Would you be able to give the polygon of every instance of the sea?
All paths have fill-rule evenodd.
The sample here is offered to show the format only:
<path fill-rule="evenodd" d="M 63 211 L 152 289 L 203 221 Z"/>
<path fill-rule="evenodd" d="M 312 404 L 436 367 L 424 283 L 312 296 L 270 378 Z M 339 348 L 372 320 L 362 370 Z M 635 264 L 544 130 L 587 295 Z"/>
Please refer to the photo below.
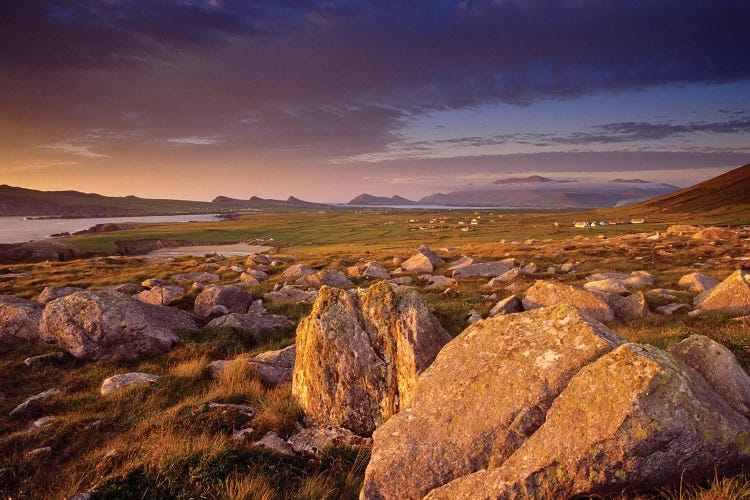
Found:
<path fill-rule="evenodd" d="M 193 215 L 174 215 L 100 218 L 66 219 L 38 219 L 20 216 L 0 217 L 0 243 L 14 243 L 45 239 L 53 234 L 67 232 L 72 233 L 76 231 L 85 230 L 98 224 L 111 223 L 151 223 L 205 221 L 217 221 L 216 214 L 195 214 Z"/>

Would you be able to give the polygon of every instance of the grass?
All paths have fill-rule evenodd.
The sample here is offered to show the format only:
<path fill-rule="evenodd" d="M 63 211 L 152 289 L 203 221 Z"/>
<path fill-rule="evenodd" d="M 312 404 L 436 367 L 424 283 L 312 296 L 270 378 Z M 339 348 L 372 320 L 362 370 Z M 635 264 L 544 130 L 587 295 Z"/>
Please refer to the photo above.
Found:
<path fill-rule="evenodd" d="M 354 449 L 333 449 L 317 462 L 273 455 L 231 440 L 231 434 L 238 429 L 253 427 L 252 441 L 272 430 L 284 438 L 292 434 L 303 416 L 287 385 L 272 389 L 263 386 L 245 362 L 232 363 L 218 378 L 211 378 L 209 362 L 285 347 L 295 341 L 293 328 L 257 336 L 231 329 L 207 329 L 203 319 L 198 329 L 179 332 L 183 343 L 164 356 L 132 362 L 117 360 L 83 362 L 68 356 L 31 368 L 22 364 L 25 357 L 53 351 L 47 346 L 0 347 L 0 498 L 59 498 L 94 487 L 96 498 L 357 498 L 369 456 Z M 580 230 L 562 224 L 576 219 L 580 213 L 506 213 L 468 233 L 449 230 L 411 231 L 408 218 L 428 219 L 436 215 L 428 212 L 257 213 L 236 221 L 145 227 L 130 231 L 70 239 L 71 244 L 102 250 L 119 238 L 156 237 L 218 241 L 273 237 L 281 247 L 275 255 L 319 268 L 343 268 L 371 259 L 393 271 L 393 256 L 408 257 L 422 243 L 428 243 L 449 261 L 465 254 L 488 260 L 510 257 L 539 265 L 540 275 L 516 279 L 521 292 L 539 278 L 581 285 L 591 272 L 647 270 L 655 276 L 656 286 L 674 290 L 681 275 L 697 270 L 696 263 L 708 265 L 700 271 L 722 280 L 738 266 L 735 258 L 749 254 L 746 240 L 714 244 L 685 237 L 656 240 L 611 237 L 615 232 L 659 229 L 676 221 L 671 214 L 650 225 Z M 189 256 L 164 263 L 146 263 L 138 257 L 18 265 L 13 268 L 30 276 L 0 283 L 0 293 L 33 298 L 47 285 L 90 288 L 199 271 L 218 272 L 222 283 L 235 283 L 239 277 L 225 268 L 245 261 L 240 257 L 225 258 L 214 265 Z M 681 314 L 611 322 L 611 329 L 628 340 L 666 347 L 692 334 L 705 334 L 732 349 L 745 369 L 750 370 L 750 338 L 746 327 L 717 313 L 693 318 Z M 485 279 L 461 280 L 453 294 L 422 291 L 422 295 L 445 328 L 454 336 L 466 328 L 465 315 L 473 308 L 485 316 L 496 300 L 510 295 L 511 291 L 484 289 Z M 642 498 L 748 498 L 750 480 L 742 474 L 648 493 Z M 163 377 L 156 383 L 104 397 L 98 393 L 103 378 L 130 371 L 152 372 Z M 56 386 L 62 393 L 34 407 L 26 417 L 10 418 L 7 413 L 24 398 Z M 285 315 L 297 321 L 309 313 L 311 305 L 266 303 L 268 312 Z M 258 410 L 252 418 L 232 410 L 209 408 L 209 401 L 251 405 Z M 46 429 L 26 432 L 31 420 L 50 414 L 58 419 Z M 267 282 L 247 289 L 257 299 L 280 281 L 277 272 Z M 544 270 L 568 262 L 577 263 L 575 274 L 546 274 Z M 54 451 L 48 455 L 29 456 L 28 451 L 49 445 Z M 196 293 L 192 290 L 178 306 L 190 311 Z M 690 302 L 695 293 L 678 292 L 678 301 Z M 648 297 L 652 309 L 669 301 Z M 455 221 L 465 213 L 440 212 Z M 533 236 L 541 240 L 533 244 L 516 242 Z"/>

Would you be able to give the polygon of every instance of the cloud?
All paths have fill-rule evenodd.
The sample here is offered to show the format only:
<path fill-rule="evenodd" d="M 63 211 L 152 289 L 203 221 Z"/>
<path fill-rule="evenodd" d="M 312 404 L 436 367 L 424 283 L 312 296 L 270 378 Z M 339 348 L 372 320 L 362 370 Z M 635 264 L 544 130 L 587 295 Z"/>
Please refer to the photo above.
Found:
<path fill-rule="evenodd" d="M 75 142 L 71 140 L 67 140 L 38 146 L 41 148 L 64 153 L 91 159 L 109 157 L 109 155 L 92 151 L 93 146 Z"/>
<path fill-rule="evenodd" d="M 165 141 L 173 144 L 186 145 L 212 145 L 221 142 L 221 140 L 213 137 L 187 136 L 189 137 L 170 138 Z"/>

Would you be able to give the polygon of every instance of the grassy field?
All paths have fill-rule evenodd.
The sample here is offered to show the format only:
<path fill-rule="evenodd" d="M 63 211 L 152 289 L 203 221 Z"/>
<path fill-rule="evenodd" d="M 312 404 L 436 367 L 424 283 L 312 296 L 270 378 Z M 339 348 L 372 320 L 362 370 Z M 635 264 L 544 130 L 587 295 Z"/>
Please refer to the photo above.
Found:
<path fill-rule="evenodd" d="M 182 344 L 165 356 L 134 362 L 117 361 L 83 362 L 67 356 L 30 369 L 22 363 L 27 356 L 55 351 L 51 346 L 0 347 L 0 498 L 58 498 L 94 488 L 94 498 L 357 498 L 368 459 L 366 452 L 346 448 L 329 450 L 320 461 L 281 457 L 232 441 L 231 432 L 250 425 L 256 440 L 270 429 L 287 438 L 302 418 L 288 385 L 273 389 L 265 387 L 239 363 L 216 380 L 208 375 L 207 363 L 283 347 L 294 342 L 293 328 L 257 338 L 232 330 L 200 330 L 181 332 Z M 464 254 L 483 259 L 512 257 L 539 265 L 540 273 L 516 279 L 519 293 L 539 279 L 553 277 L 543 270 L 569 262 L 578 262 L 575 274 L 555 275 L 556 279 L 580 286 L 590 272 L 647 270 L 655 276 L 657 287 L 676 288 L 679 277 L 705 264 L 704 273 L 723 280 L 750 251 L 747 240 L 709 241 L 680 237 L 652 241 L 634 234 L 679 222 L 748 223 L 742 219 L 693 220 L 672 216 L 647 219 L 647 224 L 611 226 L 589 230 L 572 228 L 572 221 L 590 217 L 572 213 L 424 212 L 359 213 L 347 210 L 330 213 L 258 213 L 236 221 L 152 226 L 126 232 L 84 236 L 67 240 L 81 249 L 109 249 L 121 238 L 173 238 L 206 241 L 274 240 L 279 258 L 318 267 L 343 269 L 364 259 L 377 261 L 392 271 L 394 256 L 409 257 L 420 244 L 429 244 L 449 261 Z M 187 272 L 217 271 L 216 265 L 201 258 L 181 257 L 172 262 L 146 263 L 138 256 L 18 265 L 13 268 L 30 276 L 0 282 L 0 293 L 32 298 L 48 285 L 72 285 L 91 288 Z M 719 314 L 698 317 L 653 315 L 643 319 L 611 322 L 610 329 L 629 340 L 664 347 L 697 332 L 727 345 L 750 370 L 750 336 L 747 326 Z M 450 334 L 457 335 L 466 327 L 465 315 L 473 308 L 485 316 L 496 300 L 512 293 L 501 289 L 493 299 L 483 286 L 487 279 L 462 280 L 451 294 L 420 290 Z M 644 493 L 642 498 L 745 498 L 750 496 L 750 482 L 743 476 L 717 477 L 704 483 Z M 99 387 L 105 377 L 128 371 L 143 371 L 163 376 L 159 383 L 110 396 L 100 396 Z M 7 415 L 22 399 L 52 387 L 60 388 L 62 392 L 18 419 Z M 450 229 L 411 230 L 435 218 L 446 217 L 447 226 L 480 215 L 482 220 L 475 232 Z M 250 404 L 260 411 L 252 420 L 236 412 L 208 408 L 208 402 Z M 309 306 L 268 304 L 269 312 L 285 314 L 296 321 L 309 312 Z M 219 261 L 222 283 L 236 282 L 239 276 L 226 268 L 245 259 L 234 257 Z M 56 421 L 45 429 L 29 431 L 29 422 L 44 415 L 55 415 Z M 279 273 L 249 291 L 258 298 L 271 289 L 279 279 Z M 195 294 L 190 292 L 178 307 L 190 310 Z M 51 453 L 29 456 L 29 451 L 50 446 Z M 680 292 L 677 300 L 691 301 L 695 293 Z M 664 304 L 662 299 L 648 298 L 651 308 Z"/>

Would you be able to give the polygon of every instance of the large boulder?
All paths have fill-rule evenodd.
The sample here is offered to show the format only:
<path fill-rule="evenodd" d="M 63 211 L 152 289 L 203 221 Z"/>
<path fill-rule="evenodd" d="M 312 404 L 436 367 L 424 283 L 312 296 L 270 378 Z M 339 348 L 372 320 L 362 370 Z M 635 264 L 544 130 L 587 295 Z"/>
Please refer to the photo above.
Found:
<path fill-rule="evenodd" d="M 505 461 L 543 424 L 546 411 L 578 370 L 624 342 L 603 325 L 569 306 L 562 305 L 506 316 L 496 316 L 472 325 L 445 346 L 432 364 L 420 377 L 410 404 L 400 413 L 392 417 L 375 431 L 372 458 L 366 471 L 363 498 L 415 499 L 452 480 Z"/>
<path fill-rule="evenodd" d="M 284 315 L 278 315 L 268 314 L 259 300 L 252 303 L 247 313 L 243 314 L 237 313 L 232 313 L 215 318 L 207 324 L 207 328 L 233 328 L 250 332 L 256 335 L 265 332 L 285 328 L 290 328 L 296 324 Z"/>
<path fill-rule="evenodd" d="M 161 305 L 169 305 L 183 298 L 186 290 L 180 286 L 172 285 L 166 286 L 155 286 L 150 289 L 142 291 L 134 296 L 134 298 L 148 304 Z"/>
<path fill-rule="evenodd" d="M 614 319 L 614 313 L 610 306 L 598 294 L 573 286 L 551 281 L 537 280 L 533 286 L 526 291 L 523 300 L 523 306 L 525 310 L 529 310 L 541 307 L 559 304 L 566 304 L 576 307 L 593 318 L 602 321 L 610 321 Z"/>
<path fill-rule="evenodd" d="M 651 346 L 625 344 L 580 370 L 551 405 L 542 425 L 525 443 L 503 462 L 453 481 L 429 494 L 428 499 L 487 498 L 565 498 L 594 495 L 608 496 L 626 488 L 630 491 L 714 476 L 716 470 L 730 470 L 747 464 L 750 457 L 750 423 L 719 397 L 700 375 L 670 355 Z"/>
<path fill-rule="evenodd" d="M 41 339 L 46 342 L 58 345 L 77 358 L 96 359 L 118 356 L 128 359 L 161 354 L 172 348 L 180 340 L 173 330 L 197 328 L 195 322 L 188 313 L 172 308 L 147 304 L 117 292 L 87 291 L 75 293 L 48 303 L 41 317 L 40 326 Z"/>
<path fill-rule="evenodd" d="M 39 324 L 43 308 L 41 304 L 18 297 L 0 295 L 0 342 L 10 344 L 34 342 L 39 341 Z"/>
<path fill-rule="evenodd" d="M 444 263 L 444 260 L 438 256 L 435 252 L 423 244 L 412 257 L 401 264 L 401 269 L 405 272 L 416 272 L 431 273 L 436 268 Z"/>
<path fill-rule="evenodd" d="M 295 363 L 292 390 L 308 417 L 315 421 L 343 427 L 361 435 L 369 435 L 375 428 L 394 414 L 410 400 L 418 375 L 428 367 L 442 347 L 451 338 L 416 292 L 411 292 L 398 299 L 387 282 L 379 282 L 368 289 L 347 291 L 323 286 L 310 315 L 301 321 L 297 330 Z"/>
<path fill-rule="evenodd" d="M 248 292 L 236 285 L 212 285 L 205 288 L 195 299 L 194 308 L 194 312 L 197 316 L 204 317 L 208 317 L 212 315 L 218 306 L 223 306 L 231 313 L 245 313 L 253 302 L 252 296 Z"/>
<path fill-rule="evenodd" d="M 616 317 L 629 319 L 636 318 L 642 318 L 651 313 L 643 292 L 637 292 L 625 297 L 614 294 L 609 296 L 610 300 L 606 301 L 611 305 Z"/>
<path fill-rule="evenodd" d="M 693 292 L 700 293 L 711 290 L 721 282 L 716 279 L 700 273 L 694 272 L 681 277 L 678 283 L 680 286 L 684 287 Z"/>
<path fill-rule="evenodd" d="M 705 311 L 717 311 L 740 315 L 750 314 L 750 271 L 744 270 L 738 270 L 731 275 L 712 289 L 700 300 L 699 305 L 700 310 Z"/>
<path fill-rule="evenodd" d="M 344 273 L 338 270 L 331 269 L 327 269 L 303 277 L 297 280 L 294 284 L 319 288 L 324 285 L 340 288 L 344 288 L 353 286 L 353 283 L 348 279 Z"/>
<path fill-rule="evenodd" d="M 669 347 L 667 351 L 679 358 L 686 364 L 697 371 L 731 407 L 746 416 L 750 416 L 750 378 L 740 365 L 733 353 L 722 345 L 705 336 L 699 335 L 692 335 L 682 341 Z"/>
<path fill-rule="evenodd" d="M 584 284 L 583 288 L 588 291 L 618 294 L 623 294 L 629 292 L 628 288 L 619 280 L 611 279 L 605 279 L 603 280 L 591 281 Z"/>
<path fill-rule="evenodd" d="M 71 294 L 76 292 L 83 291 L 83 289 L 78 287 L 69 286 L 65 287 L 60 287 L 48 286 L 43 289 L 40 293 L 35 300 L 41 304 L 45 304 L 51 301 Z"/>

